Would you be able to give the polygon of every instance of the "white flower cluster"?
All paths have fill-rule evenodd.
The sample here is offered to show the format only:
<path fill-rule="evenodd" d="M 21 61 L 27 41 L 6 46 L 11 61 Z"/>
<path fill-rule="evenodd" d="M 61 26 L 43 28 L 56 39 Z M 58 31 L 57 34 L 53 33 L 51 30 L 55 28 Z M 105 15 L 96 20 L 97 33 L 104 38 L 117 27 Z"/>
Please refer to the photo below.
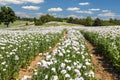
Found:
<path fill-rule="evenodd" d="M 38 53 L 42 53 L 50 49 L 62 36 L 62 34 L 63 28 L 58 29 L 42 28 L 30 28 L 32 29 L 28 29 L 24 31 L 20 30 L 6 30 L 0 29 L 0 64 L 1 62 L 0 69 L 1 67 L 0 74 L 0 80 L 8 80 L 9 77 L 13 77 L 18 71 L 21 67 L 26 67 L 31 59 L 37 55 L 38 55 L 38 54 L 42 56 L 44 54 L 40 54 Z M 46 67 L 48 67 L 45 64 L 43 65 Z M 48 56 L 47 56 L 48 58 L 50 57 Z M 37 74 L 36 72 L 35 74 Z"/>
<path fill-rule="evenodd" d="M 37 72 L 38 74 L 33 76 L 33 80 L 36 79 L 42 78 L 40 79 L 45 80 L 49 78 L 49 79 L 54 80 L 61 80 L 65 79 L 72 80 L 84 80 L 92 78 L 94 78 L 94 72 L 92 71 L 91 64 L 90 54 L 87 51 L 87 47 L 86 49 L 85 43 L 83 39 L 83 37 L 79 31 L 73 29 L 69 29 L 68 32 L 67 37 L 63 39 L 62 40 L 58 45 L 57 48 L 47 55 L 44 60 L 43 60 L 39 62 L 38 61 L 39 69 L 38 67 L 38 72 Z"/>

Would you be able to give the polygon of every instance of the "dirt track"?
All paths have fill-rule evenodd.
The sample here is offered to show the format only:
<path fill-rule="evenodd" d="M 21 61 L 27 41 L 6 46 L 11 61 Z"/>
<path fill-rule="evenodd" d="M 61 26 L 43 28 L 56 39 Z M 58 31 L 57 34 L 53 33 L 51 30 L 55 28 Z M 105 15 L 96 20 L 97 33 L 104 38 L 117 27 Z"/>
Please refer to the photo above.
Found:
<path fill-rule="evenodd" d="M 99 79 L 102 80 L 120 80 L 118 77 L 119 76 L 115 74 L 113 68 L 109 65 L 108 60 L 107 62 L 105 58 L 104 60 L 104 57 L 99 55 L 99 53 L 96 53 L 95 48 L 90 42 L 85 39 L 86 45 L 87 45 L 89 50 L 92 55 L 91 59 L 92 57 L 92 64 L 95 70 L 95 77 L 99 80 Z"/>

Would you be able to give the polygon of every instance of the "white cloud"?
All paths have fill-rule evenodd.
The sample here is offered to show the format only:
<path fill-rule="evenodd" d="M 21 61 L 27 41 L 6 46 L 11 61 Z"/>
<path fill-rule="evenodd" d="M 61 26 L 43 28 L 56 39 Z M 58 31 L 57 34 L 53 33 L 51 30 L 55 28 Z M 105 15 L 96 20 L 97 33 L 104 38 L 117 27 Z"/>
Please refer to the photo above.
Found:
<path fill-rule="evenodd" d="M 84 16 L 78 16 L 78 18 L 87 18 Z"/>
<path fill-rule="evenodd" d="M 84 10 L 85 11 L 81 10 L 79 11 L 75 11 L 78 13 L 89 14 L 93 14 L 93 12 L 92 11 L 88 11 Z"/>
<path fill-rule="evenodd" d="M 23 2 L 19 0 L 0 0 L 0 4 L 22 4 Z"/>
<path fill-rule="evenodd" d="M 103 17 L 115 17 L 116 15 L 116 14 L 111 12 L 108 12 L 104 13 L 98 14 L 98 16 Z"/>
<path fill-rule="evenodd" d="M 80 19 L 81 18 L 85 18 L 85 16 L 81 16 L 73 15 L 69 15 L 67 16 L 68 18 L 71 17 Z"/>
<path fill-rule="evenodd" d="M 22 17 L 30 17 L 27 13 L 23 12 L 15 12 L 16 15 Z"/>
<path fill-rule="evenodd" d="M 43 3 L 45 1 L 43 0 L 21 0 L 25 2 L 36 3 L 36 4 L 39 3 Z"/>
<path fill-rule="evenodd" d="M 59 12 L 63 10 L 63 9 L 59 7 L 57 8 L 52 8 L 48 9 L 48 11 L 53 12 Z"/>
<path fill-rule="evenodd" d="M 114 18 L 119 19 L 120 19 L 120 15 L 113 12 L 110 11 L 112 10 L 108 10 L 106 9 L 101 11 L 103 12 L 97 15 L 97 16 L 105 20 L 109 20 L 109 18 L 111 18 L 116 19 Z"/>
<path fill-rule="evenodd" d="M 23 9 L 34 10 L 39 10 L 41 8 L 37 6 L 22 6 Z"/>
<path fill-rule="evenodd" d="M 58 15 L 55 13 L 50 14 L 53 16 L 54 16 Z"/>
<path fill-rule="evenodd" d="M 43 15 L 43 13 L 34 13 L 37 15 Z"/>
<path fill-rule="evenodd" d="M 88 10 L 92 11 L 100 11 L 100 9 L 98 8 L 92 8 Z"/>
<path fill-rule="evenodd" d="M 76 7 L 70 7 L 72 8 L 67 8 L 67 10 L 72 11 L 77 11 L 81 9 Z"/>
<path fill-rule="evenodd" d="M 37 13 L 32 13 L 32 17 L 41 18 L 39 17 L 45 14 L 40 12 L 39 12 Z"/>
<path fill-rule="evenodd" d="M 110 12 L 110 10 L 102 10 L 102 12 Z"/>
<path fill-rule="evenodd" d="M 30 3 L 36 3 L 34 4 L 42 3 L 45 1 L 43 0 L 0 0 L 0 4 L 17 4 Z"/>
<path fill-rule="evenodd" d="M 22 12 L 17 11 L 19 12 L 15 12 L 16 15 L 22 17 L 34 18 L 34 17 L 38 18 L 42 15 L 44 15 L 44 13 L 39 13 L 41 12 L 36 13 L 32 13 Z"/>
<path fill-rule="evenodd" d="M 27 13 L 23 12 L 15 12 L 15 14 L 19 15 L 23 15 Z"/>
<path fill-rule="evenodd" d="M 80 5 L 84 5 L 82 6 L 86 5 L 89 5 L 91 3 L 87 2 L 82 2 L 80 3 L 78 4 Z"/>

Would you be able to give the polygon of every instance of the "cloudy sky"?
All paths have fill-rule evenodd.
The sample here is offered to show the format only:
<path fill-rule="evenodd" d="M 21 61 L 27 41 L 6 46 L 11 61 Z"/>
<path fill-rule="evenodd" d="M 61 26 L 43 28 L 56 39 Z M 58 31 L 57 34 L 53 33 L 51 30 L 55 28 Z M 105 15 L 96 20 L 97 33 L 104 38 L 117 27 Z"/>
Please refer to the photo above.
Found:
<path fill-rule="evenodd" d="M 100 17 L 98 18 L 104 19 L 115 18 L 120 19 L 120 9 L 119 4 L 120 6 L 120 0 L 0 0 L 0 6 L 6 5 L 7 6 L 11 7 L 15 11 L 16 15 L 23 17 L 40 17 L 40 15 L 43 15 L 48 13 L 54 16 L 63 17 L 70 17 L 70 16 L 79 18 L 83 18 L 87 16 L 91 16 L 93 18 Z"/>

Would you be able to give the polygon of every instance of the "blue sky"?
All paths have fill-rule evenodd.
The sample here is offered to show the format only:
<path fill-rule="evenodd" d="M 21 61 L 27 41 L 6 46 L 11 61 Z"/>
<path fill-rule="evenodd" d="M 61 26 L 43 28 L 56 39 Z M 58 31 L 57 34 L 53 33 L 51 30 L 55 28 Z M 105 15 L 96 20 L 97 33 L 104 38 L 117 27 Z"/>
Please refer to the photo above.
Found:
<path fill-rule="evenodd" d="M 15 11 L 16 15 L 23 17 L 35 17 L 39 18 L 40 16 L 48 13 L 54 16 L 61 17 L 69 17 L 71 16 L 77 18 L 75 17 L 80 18 L 85 18 L 87 16 L 91 16 L 93 18 L 100 17 L 98 18 L 104 19 L 115 18 L 120 19 L 120 9 L 119 4 L 120 6 L 120 0 L 0 0 L 0 4 L 1 6 L 4 5 L 11 7 Z"/>

